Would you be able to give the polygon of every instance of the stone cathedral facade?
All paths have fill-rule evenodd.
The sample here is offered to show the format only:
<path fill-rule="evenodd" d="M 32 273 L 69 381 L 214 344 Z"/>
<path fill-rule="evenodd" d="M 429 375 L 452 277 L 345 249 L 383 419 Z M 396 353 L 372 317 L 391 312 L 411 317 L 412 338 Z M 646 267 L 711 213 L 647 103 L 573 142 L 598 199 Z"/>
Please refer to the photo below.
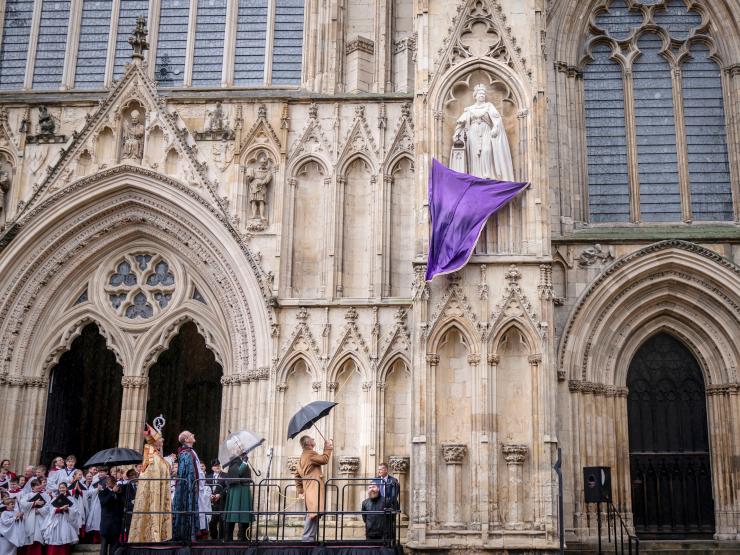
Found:
<path fill-rule="evenodd" d="M 259 432 L 273 448 L 272 475 L 288 477 L 300 447 L 285 437 L 288 418 L 303 404 L 317 398 L 340 402 L 321 429 L 336 442 L 328 476 L 369 477 L 383 460 L 401 480 L 405 546 L 415 551 L 483 552 L 556 550 L 558 543 L 557 449 L 562 448 L 565 531 L 568 542 L 587 542 L 595 536 L 594 508 L 584 503 L 582 466 L 611 466 L 613 503 L 640 538 L 713 539 L 735 547 L 740 541 L 740 8 L 739 0 L 5 0 L 0 6 L 0 453 L 20 466 L 74 451 L 79 457 L 115 444 L 139 449 L 144 419 L 165 413 L 170 442 L 185 427 L 197 432 L 202 458 L 215 456 L 218 440 L 242 427 Z M 490 219 L 466 268 L 424 283 L 429 228 L 427 185 L 432 158 L 449 163 L 456 122 L 481 84 L 503 119 L 516 179 L 532 183 L 526 192 Z M 267 465 L 267 449 L 256 452 L 257 465 Z"/>

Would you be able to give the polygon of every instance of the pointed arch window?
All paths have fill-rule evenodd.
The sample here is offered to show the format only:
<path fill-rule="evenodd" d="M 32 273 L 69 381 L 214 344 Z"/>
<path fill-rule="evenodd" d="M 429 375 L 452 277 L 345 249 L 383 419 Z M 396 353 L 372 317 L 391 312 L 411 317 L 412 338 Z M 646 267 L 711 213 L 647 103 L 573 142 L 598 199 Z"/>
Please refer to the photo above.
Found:
<path fill-rule="evenodd" d="M 587 48 L 589 58 L 583 69 L 589 220 L 593 224 L 695 221 L 731 221 L 733 217 L 732 189 L 726 127 L 721 62 L 715 54 L 708 19 L 699 6 L 680 0 L 668 0 L 665 4 L 645 1 L 610 0 L 595 11 Z"/>

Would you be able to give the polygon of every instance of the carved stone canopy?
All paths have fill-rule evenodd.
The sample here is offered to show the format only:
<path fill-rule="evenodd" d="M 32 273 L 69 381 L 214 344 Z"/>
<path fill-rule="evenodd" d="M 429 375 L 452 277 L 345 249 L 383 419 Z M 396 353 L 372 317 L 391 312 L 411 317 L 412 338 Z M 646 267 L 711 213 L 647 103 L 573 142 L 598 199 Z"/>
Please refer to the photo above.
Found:
<path fill-rule="evenodd" d="M 342 474 L 355 474 L 359 470 L 360 466 L 360 458 L 353 456 L 343 456 L 339 458 L 339 472 Z"/>
<path fill-rule="evenodd" d="M 522 464 L 525 460 L 528 452 L 528 448 L 526 445 L 518 444 L 504 444 L 502 447 L 502 453 L 507 464 Z"/>
<path fill-rule="evenodd" d="M 408 472 L 410 467 L 410 458 L 405 456 L 399 456 L 391 455 L 388 459 L 388 465 L 392 472 L 396 474 L 404 474 Z"/>
<path fill-rule="evenodd" d="M 448 464 L 462 464 L 467 452 L 467 448 L 465 444 L 446 443 L 442 445 L 442 452 L 444 460 Z"/>

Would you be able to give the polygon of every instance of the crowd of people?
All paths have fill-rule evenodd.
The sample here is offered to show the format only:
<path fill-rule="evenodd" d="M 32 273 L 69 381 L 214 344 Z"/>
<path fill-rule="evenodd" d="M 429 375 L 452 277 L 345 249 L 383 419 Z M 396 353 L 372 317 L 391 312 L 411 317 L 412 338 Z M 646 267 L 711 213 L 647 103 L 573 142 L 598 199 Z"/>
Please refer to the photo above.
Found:
<path fill-rule="evenodd" d="M 225 541 L 249 541 L 253 520 L 252 468 L 246 455 L 238 456 L 228 462 L 228 472 L 224 472 L 218 460 L 212 460 L 210 473 L 194 451 L 195 435 L 185 430 L 178 436 L 180 446 L 176 455 L 164 457 L 161 431 L 146 426 L 143 462 L 129 469 L 101 466 L 79 469 L 74 455 L 55 458 L 49 472 L 45 466 L 28 466 L 20 476 L 14 473 L 7 458 L 0 465 L 0 555 L 52 555 L 69 555 L 72 545 L 79 543 L 99 543 L 101 555 L 109 555 L 122 540 L 134 543 L 156 543 L 170 540 L 189 541 L 208 538 Z M 321 467 L 329 463 L 333 445 L 327 440 L 322 454 L 316 453 L 314 439 L 304 435 L 300 440 L 303 452 L 296 474 L 298 492 L 305 501 L 307 513 L 302 540 L 316 540 L 324 487 Z M 392 512 L 398 511 L 399 483 L 388 472 L 387 464 L 380 463 L 377 476 L 368 486 L 368 498 L 363 501 L 361 509 L 368 539 L 390 539 L 394 535 Z"/>

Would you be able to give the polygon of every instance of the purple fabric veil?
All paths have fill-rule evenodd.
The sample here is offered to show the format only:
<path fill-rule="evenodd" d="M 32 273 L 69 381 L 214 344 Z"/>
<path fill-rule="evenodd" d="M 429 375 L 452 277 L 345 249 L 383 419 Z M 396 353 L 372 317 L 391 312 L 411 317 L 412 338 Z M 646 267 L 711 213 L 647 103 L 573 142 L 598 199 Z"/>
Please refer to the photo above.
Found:
<path fill-rule="evenodd" d="M 454 272 L 464 266 L 472 254 L 484 224 L 488 218 L 527 187 L 528 183 L 489 180 L 454 171 L 448 168 L 438 161 L 434 159 L 429 184 L 429 204 L 431 220 L 431 231 L 426 280 L 430 281 L 436 275 Z"/>

